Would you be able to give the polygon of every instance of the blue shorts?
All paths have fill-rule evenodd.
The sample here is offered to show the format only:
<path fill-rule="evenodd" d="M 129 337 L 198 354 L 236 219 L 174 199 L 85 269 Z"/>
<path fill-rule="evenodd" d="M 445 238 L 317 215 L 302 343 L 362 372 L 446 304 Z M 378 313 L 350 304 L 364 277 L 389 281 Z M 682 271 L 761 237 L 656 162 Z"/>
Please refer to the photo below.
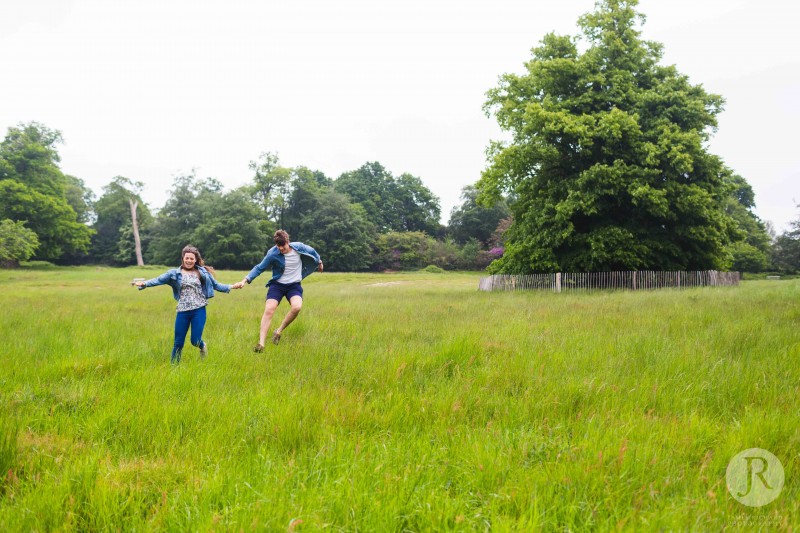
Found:
<path fill-rule="evenodd" d="M 276 282 L 269 283 L 266 299 L 269 300 L 271 299 L 280 302 L 283 297 L 286 297 L 288 302 L 294 296 L 300 296 L 302 299 L 303 291 L 300 282 L 297 282 L 288 284 L 284 284 Z"/>

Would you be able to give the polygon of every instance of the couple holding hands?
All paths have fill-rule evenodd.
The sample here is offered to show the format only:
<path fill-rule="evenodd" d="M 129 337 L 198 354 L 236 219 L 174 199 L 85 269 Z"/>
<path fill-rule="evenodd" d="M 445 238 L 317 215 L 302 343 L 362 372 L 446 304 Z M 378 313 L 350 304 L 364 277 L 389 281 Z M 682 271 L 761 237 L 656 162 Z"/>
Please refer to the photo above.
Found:
<path fill-rule="evenodd" d="M 285 297 L 291 307 L 280 326 L 273 331 L 272 342 L 277 345 L 285 328 L 296 318 L 303 306 L 301 280 L 317 270 L 323 272 L 323 264 L 318 253 L 311 247 L 301 242 L 290 242 L 288 233 L 280 229 L 274 233 L 274 246 L 269 249 L 261 262 L 253 267 L 243 280 L 231 285 L 219 283 L 214 277 L 214 268 L 205 265 L 201 255 L 196 247 L 186 245 L 181 252 L 181 267 L 170 270 L 158 277 L 145 281 L 134 282 L 139 290 L 165 284 L 172 286 L 173 296 L 178 303 L 175 324 L 174 344 L 171 355 L 171 363 L 180 363 L 186 336 L 191 326 L 191 344 L 199 348 L 201 359 L 208 355 L 208 345 L 202 338 L 206 317 L 206 307 L 215 290 L 226 293 L 233 289 L 240 289 L 251 282 L 268 268 L 272 267 L 272 277 L 267 284 L 266 306 L 262 317 L 258 344 L 254 348 L 255 353 L 263 351 L 272 318 L 281 300 Z"/>

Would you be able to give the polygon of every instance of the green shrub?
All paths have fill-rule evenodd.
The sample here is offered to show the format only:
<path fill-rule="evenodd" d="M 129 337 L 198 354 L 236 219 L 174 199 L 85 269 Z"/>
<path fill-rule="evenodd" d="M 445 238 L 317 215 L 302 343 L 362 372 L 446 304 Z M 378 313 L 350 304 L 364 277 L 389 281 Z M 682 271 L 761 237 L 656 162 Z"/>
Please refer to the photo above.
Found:
<path fill-rule="evenodd" d="M 0 264 L 4 267 L 18 267 L 20 262 L 28 260 L 34 253 L 39 246 L 39 241 L 35 232 L 25 227 L 23 221 L 13 221 L 9 219 L 5 219 L 0 222 Z"/>
<path fill-rule="evenodd" d="M 37 270 L 46 269 L 54 269 L 58 267 L 49 261 L 39 260 L 34 260 L 32 261 L 26 261 L 20 262 L 20 266 L 27 269 L 33 269 Z"/>
<path fill-rule="evenodd" d="M 372 268 L 378 270 L 417 270 L 432 262 L 431 258 L 435 240 L 422 232 L 390 232 L 379 236 L 376 245 L 376 261 Z"/>

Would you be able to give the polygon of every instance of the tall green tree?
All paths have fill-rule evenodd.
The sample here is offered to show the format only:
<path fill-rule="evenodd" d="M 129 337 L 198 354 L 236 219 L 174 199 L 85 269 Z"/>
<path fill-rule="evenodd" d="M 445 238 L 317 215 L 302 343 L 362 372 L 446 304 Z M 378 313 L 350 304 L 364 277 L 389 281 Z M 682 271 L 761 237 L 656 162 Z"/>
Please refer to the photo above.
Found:
<path fill-rule="evenodd" d="M 122 176 L 115 176 L 109 184 L 103 187 L 103 194 L 94 204 L 96 219 L 94 226 L 95 234 L 92 240 L 91 256 L 96 261 L 110 264 L 131 265 L 136 263 L 130 201 L 135 201 L 137 205 L 137 219 L 142 240 L 146 243 L 149 238 L 149 232 L 153 224 L 153 217 L 141 196 L 144 184 Z"/>
<path fill-rule="evenodd" d="M 514 272 L 623 270 L 632 269 L 704 269 L 725 267 L 729 256 L 724 249 L 736 234 L 735 224 L 724 209 L 727 192 L 722 161 L 705 149 L 724 100 L 693 84 L 673 66 L 661 66 L 662 45 L 642 39 L 638 28 L 645 18 L 635 10 L 638 0 L 599 0 L 594 11 L 578 19 L 585 45 L 580 53 L 577 38 L 548 34 L 534 50 L 523 75 L 504 74 L 498 87 L 489 91 L 485 108 L 514 139 L 508 144 L 495 143 L 489 148 L 490 164 L 478 183 L 483 202 L 499 199 L 504 192 L 514 194 L 513 224 L 506 235 L 505 255 L 491 266 L 493 271 Z"/>
<path fill-rule="evenodd" d="M 27 228 L 36 233 L 39 243 L 34 259 L 57 260 L 74 257 L 88 252 L 92 230 L 83 223 L 89 214 L 82 211 L 80 216 L 71 204 L 70 199 L 81 209 L 74 195 L 74 187 L 83 185 L 64 175 L 58 165 L 60 161 L 56 145 L 64 141 L 61 133 L 38 123 L 33 122 L 10 128 L 0 147 L 0 219 L 9 219 L 16 222 L 25 221 Z M 79 193 L 85 196 L 85 190 Z"/>

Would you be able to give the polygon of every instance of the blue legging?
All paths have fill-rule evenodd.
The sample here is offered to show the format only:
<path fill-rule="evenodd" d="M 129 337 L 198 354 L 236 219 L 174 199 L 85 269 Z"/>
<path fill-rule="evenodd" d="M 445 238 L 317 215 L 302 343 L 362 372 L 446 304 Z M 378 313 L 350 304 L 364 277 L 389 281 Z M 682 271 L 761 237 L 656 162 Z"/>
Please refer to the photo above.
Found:
<path fill-rule="evenodd" d="M 184 346 L 186 336 L 191 325 L 191 334 L 190 341 L 193 346 L 201 347 L 205 343 L 202 339 L 202 335 L 206 321 L 206 307 L 201 307 L 196 309 L 187 311 L 177 312 L 175 322 L 174 345 L 171 356 L 171 363 L 180 363 L 182 350 Z"/>

